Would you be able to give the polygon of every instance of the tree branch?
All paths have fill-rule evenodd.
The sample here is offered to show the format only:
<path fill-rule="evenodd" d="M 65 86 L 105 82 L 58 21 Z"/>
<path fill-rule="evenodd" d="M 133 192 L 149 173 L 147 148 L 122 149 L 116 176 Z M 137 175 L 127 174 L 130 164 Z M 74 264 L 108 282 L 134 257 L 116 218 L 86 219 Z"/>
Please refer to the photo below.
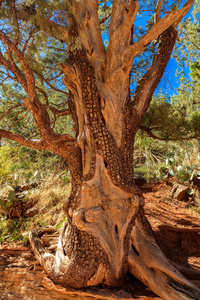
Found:
<path fill-rule="evenodd" d="M 185 37 L 196 49 L 200 51 L 200 47 L 196 44 L 188 37 L 187 33 L 182 30 L 178 31 L 183 34 Z"/>
<path fill-rule="evenodd" d="M 45 81 L 48 86 L 54 90 L 58 92 L 60 92 L 68 96 L 69 96 L 69 93 L 62 90 L 58 90 L 60 89 L 54 87 L 50 82 L 49 84 L 49 80 L 45 79 L 45 77 L 35 70 L 32 69 L 34 73 L 38 75 L 43 81 Z"/>
<path fill-rule="evenodd" d="M 149 70 L 141 77 L 139 81 L 134 95 L 132 99 L 133 101 L 133 106 L 137 113 L 138 117 L 138 128 L 144 116 L 152 98 L 152 96 L 159 82 L 162 77 L 166 67 L 171 55 L 176 39 L 177 34 L 176 30 L 172 27 L 170 27 L 162 33 L 159 37 L 159 49 L 158 54 L 154 57 L 153 62 Z"/>
<path fill-rule="evenodd" d="M 0 136 L 6 138 L 8 138 L 10 140 L 15 141 L 23 145 L 34 149 L 41 150 L 46 150 L 47 148 L 47 146 L 46 142 L 41 139 L 42 140 L 32 140 L 25 137 L 19 134 L 13 133 L 12 132 L 1 129 L 0 130 Z"/>
<path fill-rule="evenodd" d="M 52 113 L 58 116 L 64 116 L 71 115 L 71 113 L 70 109 L 65 109 L 61 110 L 57 109 L 54 107 L 47 105 L 46 104 L 46 108 L 47 108 L 52 111 Z"/>
<path fill-rule="evenodd" d="M 109 47 L 112 48 L 107 50 L 112 52 L 113 47 L 112 46 L 113 42 L 121 44 L 122 36 L 123 38 L 123 44 L 131 44 L 126 40 L 128 39 L 129 41 L 130 37 L 131 29 L 132 29 L 138 9 L 138 2 L 136 1 L 130 2 L 132 1 L 128 0 L 123 3 L 115 1 L 113 4 L 113 9 L 109 33 Z"/>
<path fill-rule="evenodd" d="M 110 14 L 101 20 L 100 21 L 100 25 L 104 23 L 111 15 L 111 12 Z"/>
<path fill-rule="evenodd" d="M 30 40 L 33 36 L 32 30 L 31 30 L 27 39 L 24 44 L 22 51 L 23 56 L 25 52 L 28 44 Z"/>
<path fill-rule="evenodd" d="M 102 69 L 105 63 L 105 56 L 106 54 L 104 45 L 102 40 L 101 33 L 100 25 L 98 15 L 98 0 L 86 0 L 84 1 L 74 1 L 73 6 L 74 15 L 77 25 L 79 34 L 82 38 L 84 47 L 86 49 L 90 63 L 94 66 L 95 74 L 96 78 L 102 80 L 103 76 Z"/>
<path fill-rule="evenodd" d="M 35 82 L 35 80 L 32 72 L 30 67 L 29 66 L 26 62 L 24 57 L 22 53 L 8 37 L 1 31 L 0 32 L 0 38 L 3 42 L 9 49 L 9 51 L 11 51 L 15 54 L 22 66 L 24 70 L 26 76 L 27 84 L 27 92 L 30 98 L 31 102 L 33 102 L 36 95 Z"/>
<path fill-rule="evenodd" d="M 13 127 L 20 121 L 24 119 L 27 115 L 29 111 L 29 109 L 27 109 L 25 114 L 19 119 L 13 123 L 9 126 L 9 130 Z M 17 114 L 16 113 L 16 115 L 17 115 Z"/>
<path fill-rule="evenodd" d="M 1 52 L 0 50 L 0 64 L 2 65 L 8 70 L 13 73 L 17 80 L 22 86 L 26 92 L 28 92 L 26 79 L 24 75 L 13 61 L 11 62 L 6 59 L 5 58 Z"/>
<path fill-rule="evenodd" d="M 15 0 L 10 0 L 10 4 L 12 13 L 14 17 L 15 23 L 16 21 L 17 33 L 15 35 L 14 44 L 17 46 L 19 42 L 20 34 L 19 25 L 17 16 L 17 12 L 15 4 Z"/>
<path fill-rule="evenodd" d="M 50 36 L 57 39 L 62 42 L 67 42 L 68 40 L 68 31 L 66 27 L 66 26 L 59 24 L 55 23 L 54 21 L 50 20 L 43 15 L 41 17 L 43 20 L 43 22 L 36 23 L 36 22 L 35 18 L 34 21 L 33 25 L 38 29 L 45 32 L 46 33 Z M 26 22 L 29 21 L 30 23 L 30 14 L 26 12 L 25 11 L 26 5 L 24 5 L 24 6 L 21 10 L 17 12 L 17 18 Z M 33 6 L 33 14 L 36 14 L 37 12 L 35 8 L 35 6 Z"/>
<path fill-rule="evenodd" d="M 158 0 L 157 6 L 156 6 L 155 21 L 156 23 L 161 20 L 161 14 L 160 16 L 161 11 L 161 7 L 162 7 L 163 0 Z"/>
<path fill-rule="evenodd" d="M 47 107 L 49 104 L 48 97 L 45 91 L 42 89 L 36 86 L 36 89 L 41 92 L 44 96 L 46 103 Z"/>
<path fill-rule="evenodd" d="M 11 110 L 20 106 L 22 106 L 22 104 L 17 104 L 11 107 L 5 111 L 4 112 L 0 112 L 0 114 L 3 114 L 0 116 L 0 120 L 2 120 L 8 113 L 9 115 L 9 113 Z"/>
<path fill-rule="evenodd" d="M 181 9 L 177 11 L 171 12 L 168 14 L 162 19 L 153 25 L 153 27 L 138 41 L 133 45 L 129 46 L 129 47 L 126 51 L 126 61 L 128 61 L 131 68 L 133 58 L 137 56 L 140 53 L 156 38 L 164 31 L 169 27 L 172 25 L 176 27 L 180 21 L 189 11 L 193 4 L 195 0 L 188 0 L 185 4 Z"/>
<path fill-rule="evenodd" d="M 162 138 L 157 136 L 153 133 L 151 129 L 144 126 L 140 126 L 140 129 L 144 131 L 151 137 L 154 139 L 162 141 L 172 141 L 185 140 L 198 139 L 199 141 L 200 135 L 198 134 L 196 134 L 189 137 L 179 138 Z"/>
<path fill-rule="evenodd" d="M 106 64 L 106 73 L 105 75 L 107 83 L 111 78 L 113 73 L 119 68 L 121 68 L 124 62 L 124 56 L 125 50 L 129 47 L 132 42 L 132 29 L 135 18 L 138 8 L 138 2 L 129 0 L 124 1 L 114 0 L 113 5 L 110 25 L 109 32 L 109 44 L 107 53 Z"/>

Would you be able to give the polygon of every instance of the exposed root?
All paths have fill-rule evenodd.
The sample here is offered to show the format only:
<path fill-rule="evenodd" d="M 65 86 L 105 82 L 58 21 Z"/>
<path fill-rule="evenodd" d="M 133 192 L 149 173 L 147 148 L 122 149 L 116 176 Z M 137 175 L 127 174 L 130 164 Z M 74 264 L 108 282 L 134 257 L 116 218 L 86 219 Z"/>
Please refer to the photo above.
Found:
<path fill-rule="evenodd" d="M 65 224 L 59 238 L 57 250 L 55 256 L 47 251 L 42 244 L 37 233 L 33 231 L 30 235 L 30 242 L 37 258 L 49 276 L 56 282 L 68 287 L 78 288 L 101 284 L 101 283 L 113 286 L 118 286 L 128 270 L 145 284 L 155 293 L 165 300 L 200 300 L 200 289 L 189 281 L 176 269 L 164 255 L 156 243 L 154 239 L 150 225 L 145 217 L 143 207 L 143 199 L 138 195 L 126 192 L 112 183 L 103 160 L 101 156 L 96 156 L 96 165 L 94 177 L 88 181 L 84 181 L 80 190 L 77 195 L 78 203 L 72 212 L 70 222 Z"/>
<path fill-rule="evenodd" d="M 161 297 L 165 300 L 187 300 L 191 299 L 196 300 L 200 299 L 200 290 L 194 284 L 189 281 L 170 263 L 161 251 L 154 240 L 153 235 L 149 233 L 150 228 L 148 222 L 144 219 L 142 210 L 137 218 L 131 234 L 131 245 L 128 260 L 130 273 L 131 273 L 145 284 L 155 293 Z"/>
<path fill-rule="evenodd" d="M 98 269 L 98 259 L 95 261 L 93 253 L 94 252 L 90 251 L 88 243 L 93 244 L 86 233 L 74 232 L 69 223 L 65 223 L 63 230 L 59 238 L 57 250 L 55 255 L 51 254 L 43 245 L 37 233 L 33 231 L 29 234 L 30 243 L 37 258 L 42 266 L 46 272 L 54 281 L 63 285 L 63 286 L 76 288 L 87 287 L 89 282 L 89 285 L 98 284 L 97 278 L 101 278 L 100 273 Z M 85 245 L 83 245 L 83 240 L 85 240 Z M 97 273 L 96 277 L 93 276 Z M 80 235 L 86 235 L 83 237 Z"/>
<path fill-rule="evenodd" d="M 175 268 L 179 270 L 179 272 L 183 274 L 183 277 L 184 275 L 187 279 L 194 280 L 200 280 L 200 270 L 191 269 L 180 265 L 175 263 L 171 261 L 170 262 Z"/>

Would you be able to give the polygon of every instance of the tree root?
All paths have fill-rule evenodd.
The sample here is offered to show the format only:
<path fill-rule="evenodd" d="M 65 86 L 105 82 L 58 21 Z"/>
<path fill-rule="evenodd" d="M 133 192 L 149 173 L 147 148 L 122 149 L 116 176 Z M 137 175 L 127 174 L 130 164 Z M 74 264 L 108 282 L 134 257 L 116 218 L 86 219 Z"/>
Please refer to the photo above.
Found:
<path fill-rule="evenodd" d="M 151 229 L 147 221 L 143 217 L 141 212 L 136 218 L 136 221 L 131 234 L 131 244 L 128 257 L 129 272 L 139 279 L 146 285 L 156 294 L 166 300 L 200 300 L 200 290 L 183 276 L 163 254 L 157 245 L 150 231 Z M 87 253 L 89 257 L 84 256 L 85 263 L 83 263 L 82 258 L 78 258 L 77 251 L 73 252 L 75 248 L 70 251 L 65 252 L 65 248 L 67 251 L 66 236 L 73 234 L 70 225 L 66 223 L 60 236 L 57 249 L 56 254 L 54 255 L 47 251 L 45 247 L 43 246 L 38 234 L 34 231 L 30 233 L 30 242 L 37 258 L 49 276 L 56 282 L 61 284 L 66 287 L 72 287 L 76 288 L 85 287 L 101 283 L 105 283 L 105 276 L 109 277 L 109 272 L 106 271 L 106 263 L 101 259 L 97 260 L 95 265 L 90 253 Z M 74 232 L 73 235 L 76 236 L 78 232 Z M 185 272 L 189 269 L 184 268 Z"/>
<path fill-rule="evenodd" d="M 140 213 L 139 217 L 137 218 L 131 234 L 131 245 L 129 253 L 128 261 L 129 265 L 129 272 L 142 281 L 146 285 L 156 294 L 163 298 L 165 300 L 187 300 L 191 299 L 196 300 L 200 299 L 200 289 L 184 277 L 167 259 L 161 251 L 154 239 L 152 234 L 150 234 L 150 226 L 147 221 L 143 216 L 144 215 Z"/>
<path fill-rule="evenodd" d="M 75 230 L 73 231 L 73 227 L 69 223 L 65 223 L 63 229 L 59 238 L 57 249 L 55 255 L 49 252 L 43 245 L 37 232 L 35 231 L 30 232 L 29 237 L 30 243 L 32 247 L 36 257 L 39 261 L 41 265 L 49 276 L 56 282 L 62 284 L 63 286 L 77 288 L 85 287 L 95 285 L 102 281 L 102 278 L 104 278 L 104 269 L 103 264 L 100 264 L 99 257 L 95 257 L 95 255 L 99 256 L 99 252 L 97 248 L 93 243 L 91 237 L 86 233 Z"/>
<path fill-rule="evenodd" d="M 181 274 L 185 277 L 190 280 L 200 280 L 200 270 L 191 269 L 178 264 L 171 261 L 169 262 L 177 269 L 178 269 Z"/>

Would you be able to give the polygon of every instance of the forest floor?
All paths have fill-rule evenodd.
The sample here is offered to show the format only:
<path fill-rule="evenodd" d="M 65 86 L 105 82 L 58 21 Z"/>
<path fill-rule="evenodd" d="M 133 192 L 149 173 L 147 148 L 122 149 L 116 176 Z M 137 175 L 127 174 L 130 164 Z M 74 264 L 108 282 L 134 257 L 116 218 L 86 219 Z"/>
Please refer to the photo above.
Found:
<path fill-rule="evenodd" d="M 21 299 L 50 300 L 65 299 L 69 300 L 74 299 L 96 299 L 130 299 L 151 300 L 160 299 L 141 283 L 130 275 L 128 275 L 124 284 L 118 289 L 110 289 L 103 287 L 96 287 L 77 291 L 70 289 L 66 289 L 54 284 L 48 277 L 37 263 L 32 252 L 28 246 L 24 247 L 20 242 L 2 242 L 0 245 L 0 299 L 3 300 L 11 299 L 16 300 Z M 176 264 L 199 271 L 200 273 L 200 214 L 187 207 L 189 203 L 171 199 L 170 195 L 172 188 L 172 182 L 163 182 L 139 183 L 142 190 L 146 201 L 145 210 L 146 215 L 153 229 L 155 237 L 160 247 L 167 257 Z M 192 281 L 199 286 L 199 281 Z"/>

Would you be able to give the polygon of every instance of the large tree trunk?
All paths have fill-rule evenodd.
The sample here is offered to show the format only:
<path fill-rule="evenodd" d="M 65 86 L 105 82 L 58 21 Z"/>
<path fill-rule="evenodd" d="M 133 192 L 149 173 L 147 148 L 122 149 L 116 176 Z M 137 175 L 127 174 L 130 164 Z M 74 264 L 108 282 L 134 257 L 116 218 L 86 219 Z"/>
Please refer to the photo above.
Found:
<path fill-rule="evenodd" d="M 76 130 L 78 134 L 76 152 L 71 151 L 68 160 L 72 174 L 72 194 L 63 206 L 68 216 L 68 222 L 63 226 L 63 230 L 60 236 L 56 255 L 47 252 L 43 246 L 36 231 L 30 234 L 30 242 L 39 261 L 51 278 L 62 285 L 77 288 L 101 284 L 115 286 L 120 284 L 128 271 L 145 283 L 153 291 L 164 299 L 169 300 L 200 299 L 200 293 L 199 289 L 183 277 L 168 261 L 164 256 L 154 240 L 150 226 L 144 215 L 144 198 L 134 182 L 133 161 L 133 148 L 134 138 L 141 121 L 141 115 L 145 113 L 148 105 L 148 100 L 143 105 L 144 92 L 140 85 L 136 91 L 135 98 L 135 103 L 139 104 L 136 109 L 131 103 L 129 86 L 129 73 L 124 72 L 123 78 L 119 79 L 124 83 L 119 89 L 117 78 L 112 78 L 107 70 L 104 79 L 107 84 L 107 90 L 103 91 L 93 67 L 88 59 L 88 53 L 82 48 L 73 50 L 69 54 L 69 63 L 61 65 L 65 74 L 64 81 L 72 95 L 73 118 L 78 121 Z M 157 69 L 150 69 L 142 79 L 147 88 L 149 83 L 153 86 L 149 94 L 150 98 L 160 78 L 160 74 L 152 84 L 152 73 Z M 173 45 L 169 49 L 165 47 L 163 54 L 152 63 L 154 68 L 157 63 L 162 76 L 165 66 L 164 62 L 166 55 L 170 56 Z M 73 18 L 69 33 L 74 39 L 77 35 L 77 29 Z M 175 35 L 173 30 L 169 29 L 163 36 L 170 35 L 174 45 Z M 113 107 L 113 103 L 118 103 L 117 107 Z M 139 119 L 138 111 L 142 112 Z"/>

